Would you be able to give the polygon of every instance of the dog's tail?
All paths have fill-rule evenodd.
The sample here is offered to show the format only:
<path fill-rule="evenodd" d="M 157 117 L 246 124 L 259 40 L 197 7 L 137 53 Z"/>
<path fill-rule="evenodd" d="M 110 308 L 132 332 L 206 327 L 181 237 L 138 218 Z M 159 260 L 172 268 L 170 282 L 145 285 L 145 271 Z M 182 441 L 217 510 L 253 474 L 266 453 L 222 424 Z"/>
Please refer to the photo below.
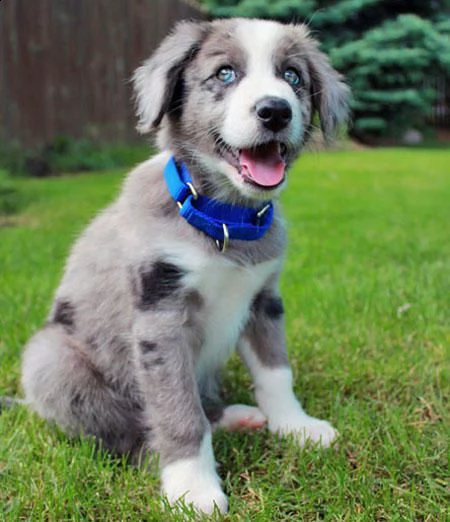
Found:
<path fill-rule="evenodd" d="M 17 398 L 9 397 L 0 397 L 0 414 L 5 410 L 13 407 L 18 405 L 22 405 L 25 404 L 25 401 L 21 399 Z"/>

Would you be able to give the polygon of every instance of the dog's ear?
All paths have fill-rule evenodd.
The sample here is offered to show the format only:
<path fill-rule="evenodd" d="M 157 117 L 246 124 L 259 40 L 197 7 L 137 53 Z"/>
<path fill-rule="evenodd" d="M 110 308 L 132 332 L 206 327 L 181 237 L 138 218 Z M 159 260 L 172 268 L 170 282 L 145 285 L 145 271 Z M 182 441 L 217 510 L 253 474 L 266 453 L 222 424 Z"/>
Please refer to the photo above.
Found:
<path fill-rule="evenodd" d="M 316 43 L 311 50 L 308 57 L 311 80 L 311 92 L 313 107 L 314 110 L 319 116 L 322 133 L 326 141 L 330 141 L 333 137 L 337 128 L 348 121 L 349 113 L 350 89 L 344 82 L 342 75 L 335 70 L 330 64 L 327 56 L 318 49 Z"/>
<path fill-rule="evenodd" d="M 167 112 L 174 109 L 180 95 L 177 91 L 183 88 L 180 84 L 182 72 L 187 63 L 194 57 L 206 32 L 208 22 L 179 22 L 171 33 L 164 39 L 153 55 L 136 70 L 133 76 L 133 80 L 136 102 L 136 111 L 138 118 L 137 128 L 139 132 L 144 133 L 156 130 Z"/>

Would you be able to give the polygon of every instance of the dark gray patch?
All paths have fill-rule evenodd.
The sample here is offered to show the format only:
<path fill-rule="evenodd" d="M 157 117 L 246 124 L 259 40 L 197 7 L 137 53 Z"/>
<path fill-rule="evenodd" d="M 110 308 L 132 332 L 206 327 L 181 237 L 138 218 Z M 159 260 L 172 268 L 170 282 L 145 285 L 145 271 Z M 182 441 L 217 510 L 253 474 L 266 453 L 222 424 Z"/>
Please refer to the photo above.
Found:
<path fill-rule="evenodd" d="M 145 311 L 150 309 L 159 303 L 160 301 L 169 297 L 178 291 L 181 287 L 181 280 L 185 274 L 185 271 L 173 264 L 165 262 L 160 260 L 155 263 L 149 270 L 142 269 L 139 274 L 139 284 L 134 283 L 134 290 L 137 295 L 136 304 L 138 309 Z"/>
<path fill-rule="evenodd" d="M 271 319 L 279 319 L 284 313 L 284 309 L 283 304 L 281 298 L 277 297 L 271 297 L 267 299 L 264 310 L 267 316 Z"/>
<path fill-rule="evenodd" d="M 219 102 L 223 100 L 228 91 L 230 86 L 228 86 L 218 80 L 214 77 L 212 77 L 202 83 L 202 88 L 213 95 L 213 99 L 215 102 Z"/>
<path fill-rule="evenodd" d="M 161 356 L 159 356 L 152 360 L 152 364 L 156 366 L 160 366 L 164 364 L 165 363 L 165 359 Z"/>
<path fill-rule="evenodd" d="M 81 393 L 78 391 L 74 391 L 70 403 L 71 409 L 77 411 L 82 405 L 83 401 Z"/>
<path fill-rule="evenodd" d="M 164 365 L 166 361 L 165 360 L 162 356 L 158 356 L 154 357 L 142 356 L 141 361 L 143 367 L 147 372 L 158 367 L 160 367 Z"/>
<path fill-rule="evenodd" d="M 185 59 L 171 68 L 167 75 L 167 86 L 166 91 L 170 96 L 167 97 L 166 102 L 163 106 L 160 113 L 157 118 L 153 123 L 152 126 L 156 128 L 160 124 L 163 117 L 166 113 L 171 119 L 179 119 L 181 115 L 183 107 L 183 102 L 185 98 L 185 90 L 186 90 L 183 72 L 187 64 L 195 58 L 199 50 L 199 44 L 195 43 L 189 50 Z"/>
<path fill-rule="evenodd" d="M 215 423 L 219 422 L 223 415 L 224 407 L 223 403 L 214 401 L 207 399 L 202 398 L 202 404 L 205 414 L 208 419 L 210 423 Z"/>
<path fill-rule="evenodd" d="M 145 438 L 150 438 L 152 434 L 153 430 L 152 426 L 148 425 L 150 424 L 145 424 L 143 427 L 143 434 Z"/>
<path fill-rule="evenodd" d="M 252 305 L 253 309 L 256 314 L 262 314 L 273 320 L 276 320 L 283 316 L 284 310 L 283 304 L 281 298 L 273 295 L 267 291 L 264 290 L 259 294 L 255 298 Z"/>
<path fill-rule="evenodd" d="M 165 362 L 163 358 L 159 355 L 157 351 L 158 345 L 155 341 L 143 340 L 139 342 L 139 348 L 141 352 L 141 361 L 143 368 L 147 371 L 151 370 L 154 366 L 161 366 Z"/>
<path fill-rule="evenodd" d="M 193 291 L 188 292 L 185 299 L 187 306 L 194 309 L 198 311 L 202 308 L 204 304 L 204 300 L 202 296 L 199 291 L 195 290 L 191 290 Z"/>
<path fill-rule="evenodd" d="M 93 351 L 98 351 L 100 347 L 97 340 L 94 336 L 90 336 L 92 337 L 88 337 L 85 342 L 88 347 Z"/>
<path fill-rule="evenodd" d="M 247 339 L 252 349 L 258 357 L 262 364 L 269 367 L 273 367 L 288 366 L 288 361 L 286 349 L 283 316 L 283 307 L 281 298 L 273 293 L 272 289 L 266 288 L 257 295 L 253 302 L 250 317 L 245 329 L 244 335 Z"/>
<path fill-rule="evenodd" d="M 178 118 L 182 109 L 184 96 L 185 87 L 183 73 L 188 63 L 192 61 L 199 52 L 203 38 L 207 35 L 202 33 L 202 27 L 198 24 L 180 24 L 180 27 L 187 28 L 190 33 L 193 27 L 198 32 L 197 39 L 188 49 L 186 49 L 174 59 L 172 45 L 162 45 L 154 56 L 153 60 L 155 65 L 154 70 L 162 70 L 167 62 L 173 66 L 167 68 L 166 81 L 164 88 L 166 94 L 159 112 L 152 123 L 152 128 L 157 128 L 160 124 L 165 114 L 167 114 L 172 118 Z M 179 34 L 174 33 L 174 39 L 179 38 L 181 42 L 183 37 L 182 31 L 178 31 Z M 183 51 L 182 47 L 178 47 Z"/>
<path fill-rule="evenodd" d="M 151 370 L 153 366 L 152 362 L 145 359 L 143 359 L 142 362 L 142 367 L 143 367 L 146 372 L 147 370 L 147 372 Z"/>
<path fill-rule="evenodd" d="M 144 355 L 155 351 L 158 345 L 154 342 L 144 340 L 139 342 L 139 347 L 141 351 Z"/>
<path fill-rule="evenodd" d="M 70 332 L 74 331 L 75 323 L 75 308 L 71 302 L 67 300 L 57 300 L 55 306 L 54 311 L 51 317 L 51 322 L 63 325 L 66 330 Z"/>

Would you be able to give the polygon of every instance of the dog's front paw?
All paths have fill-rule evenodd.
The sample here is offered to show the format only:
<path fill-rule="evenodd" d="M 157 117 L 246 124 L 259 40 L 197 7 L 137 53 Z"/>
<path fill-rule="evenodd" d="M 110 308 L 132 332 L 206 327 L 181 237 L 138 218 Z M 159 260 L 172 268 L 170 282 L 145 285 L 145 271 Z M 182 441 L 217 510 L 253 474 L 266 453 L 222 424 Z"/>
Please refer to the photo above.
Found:
<path fill-rule="evenodd" d="M 329 422 L 303 414 L 301 415 L 296 415 L 291 418 L 285 419 L 278 419 L 273 421 L 269 421 L 269 431 L 282 435 L 292 435 L 300 446 L 310 443 L 316 444 L 323 447 L 329 447 L 338 436 L 338 433 Z"/>
<path fill-rule="evenodd" d="M 264 428 L 267 423 L 267 419 L 260 410 L 256 407 L 240 404 L 234 404 L 226 407 L 220 420 L 215 426 L 229 431 L 250 430 L 258 430 Z"/>
<path fill-rule="evenodd" d="M 209 515 L 213 513 L 216 507 L 222 515 L 228 511 L 228 500 L 217 481 L 212 476 L 212 480 L 205 481 L 199 480 L 199 477 L 191 477 L 187 484 L 183 484 L 178 479 L 173 483 L 166 481 L 163 485 L 162 492 L 167 498 L 170 504 L 175 507 L 178 502 L 192 505 L 199 512 Z"/>
<path fill-rule="evenodd" d="M 165 466 L 161 471 L 162 492 L 167 498 L 171 505 L 175 505 L 179 502 L 190 504 L 198 511 L 207 514 L 213 514 L 216 505 L 220 513 L 226 513 L 228 506 L 227 498 L 223 492 L 220 485 L 220 480 L 215 469 L 215 463 L 212 451 L 211 442 L 211 437 L 209 434 L 205 439 L 205 444 L 203 444 L 198 456 L 189 458 L 181 459 Z"/>
<path fill-rule="evenodd" d="M 171 505 L 175 505 L 179 502 L 192 505 L 197 511 L 207 514 L 212 514 L 217 507 L 220 513 L 226 513 L 228 508 L 228 501 L 220 486 L 220 479 L 216 472 L 216 466 L 211 441 L 211 433 L 206 433 L 196 456 L 180 459 L 166 465 L 161 470 L 162 493 L 166 496 Z"/>

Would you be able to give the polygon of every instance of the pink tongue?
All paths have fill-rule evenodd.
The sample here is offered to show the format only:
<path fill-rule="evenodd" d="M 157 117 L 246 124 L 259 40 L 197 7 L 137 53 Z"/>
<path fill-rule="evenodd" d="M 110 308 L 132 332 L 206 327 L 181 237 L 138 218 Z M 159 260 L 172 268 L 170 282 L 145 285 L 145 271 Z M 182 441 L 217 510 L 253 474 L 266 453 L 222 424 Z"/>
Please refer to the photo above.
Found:
<path fill-rule="evenodd" d="M 261 186 L 269 187 L 278 185 L 283 180 L 285 173 L 285 164 L 280 154 L 280 144 L 273 142 L 262 147 L 255 149 L 242 149 L 240 153 L 240 163 L 243 169 L 243 176 L 248 178 Z"/>

